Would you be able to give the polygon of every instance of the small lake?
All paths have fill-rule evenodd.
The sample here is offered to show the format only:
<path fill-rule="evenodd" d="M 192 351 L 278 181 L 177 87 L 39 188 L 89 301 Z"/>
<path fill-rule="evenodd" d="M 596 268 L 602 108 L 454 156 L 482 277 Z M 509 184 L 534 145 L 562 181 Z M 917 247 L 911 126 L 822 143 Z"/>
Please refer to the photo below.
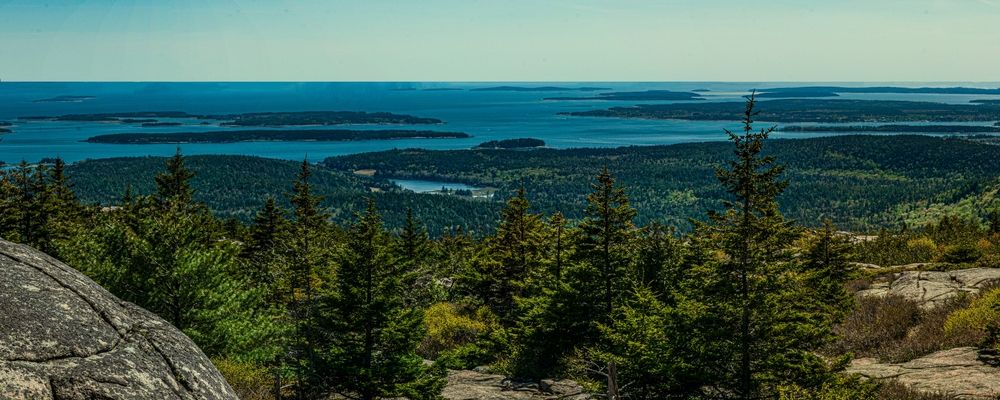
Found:
<path fill-rule="evenodd" d="M 458 190 L 465 190 L 472 191 L 479 190 L 480 188 L 458 183 L 442 182 L 419 180 L 405 180 L 391 179 L 390 181 L 403 188 L 414 192 L 421 193 L 440 191 L 444 189 L 451 191 Z"/>

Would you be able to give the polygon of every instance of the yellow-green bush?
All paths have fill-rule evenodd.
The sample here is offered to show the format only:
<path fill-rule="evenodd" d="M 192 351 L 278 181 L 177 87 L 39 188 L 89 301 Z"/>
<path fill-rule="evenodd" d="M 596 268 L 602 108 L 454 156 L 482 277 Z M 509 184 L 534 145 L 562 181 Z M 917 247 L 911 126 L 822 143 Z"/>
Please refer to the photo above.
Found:
<path fill-rule="evenodd" d="M 912 253 L 915 258 L 920 260 L 929 261 L 935 258 L 938 252 L 937 244 L 931 239 L 925 236 L 911 239 L 907 241 L 906 245 L 908 250 Z"/>
<path fill-rule="evenodd" d="M 418 348 L 418 353 L 425 357 L 433 359 L 438 357 L 440 353 L 474 343 L 492 330 L 496 324 L 495 317 L 485 308 L 470 310 L 462 306 L 451 303 L 444 302 L 431 305 L 426 311 L 424 317 L 424 322 L 428 332 Z"/>
<path fill-rule="evenodd" d="M 265 400 L 274 399 L 274 381 L 272 375 L 266 367 L 250 363 L 241 362 L 229 359 L 212 359 L 213 363 L 234 390 L 239 398 L 243 400 Z"/>
<path fill-rule="evenodd" d="M 995 287 L 985 291 L 966 308 L 953 312 L 948 318 L 944 326 L 946 334 L 950 336 L 965 335 L 975 335 L 985 338 L 990 327 L 1000 325 L 1000 288 Z"/>

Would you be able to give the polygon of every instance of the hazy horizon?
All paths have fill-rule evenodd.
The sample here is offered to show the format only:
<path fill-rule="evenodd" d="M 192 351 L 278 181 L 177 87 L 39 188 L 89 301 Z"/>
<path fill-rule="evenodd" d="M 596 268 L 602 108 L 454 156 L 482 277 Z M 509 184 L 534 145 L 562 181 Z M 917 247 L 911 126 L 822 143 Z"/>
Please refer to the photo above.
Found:
<path fill-rule="evenodd" d="M 21 0 L 0 0 L 0 79 L 7 81 L 180 82 L 637 82 L 1000 82 L 1000 2 L 989 0 L 910 0 L 819 2 L 774 1 L 752 4 L 731 0 L 707 2 L 690 0 L 554 1 L 541 3 L 522 0 L 503 2 L 436 0 L 416 3 L 380 1 L 247 1 L 205 2 L 186 0 L 166 3 L 135 0 L 55 0 L 44 3 Z"/>

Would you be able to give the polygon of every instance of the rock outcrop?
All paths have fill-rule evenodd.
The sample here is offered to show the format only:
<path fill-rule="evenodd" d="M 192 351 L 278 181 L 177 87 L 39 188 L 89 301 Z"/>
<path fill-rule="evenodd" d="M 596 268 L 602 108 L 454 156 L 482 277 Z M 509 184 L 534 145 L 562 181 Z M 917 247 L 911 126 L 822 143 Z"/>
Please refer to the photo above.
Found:
<path fill-rule="evenodd" d="M 583 388 L 575 382 L 568 380 L 543 380 L 538 383 L 521 383 L 512 381 L 503 376 L 466 370 L 459 371 L 449 371 L 447 384 L 442 394 L 445 399 L 452 400 L 553 400 L 557 399 L 574 400 L 591 400 L 592 396 L 583 392 Z"/>
<path fill-rule="evenodd" d="M 0 240 L 0 399 L 141 399 L 236 399 L 234 392 L 209 360 L 188 337 L 157 316 L 132 304 L 120 300 L 74 269 L 29 247 Z"/>
<path fill-rule="evenodd" d="M 972 294 L 977 293 L 983 286 L 992 281 L 1000 280 L 1000 268 L 973 268 L 964 270 L 944 271 L 903 271 L 890 283 L 873 284 L 870 288 L 857 292 L 861 296 L 875 296 L 898 295 L 916 301 L 924 308 L 932 308 L 963 293 Z"/>
<path fill-rule="evenodd" d="M 1000 367 L 996 367 L 996 355 L 983 353 L 971 346 L 940 351 L 908 362 L 896 364 L 886 363 L 877 363 L 874 358 L 856 359 L 846 372 L 855 373 L 873 379 L 895 379 L 917 391 L 929 393 L 944 393 L 958 399 L 995 399 L 1000 393 Z"/>

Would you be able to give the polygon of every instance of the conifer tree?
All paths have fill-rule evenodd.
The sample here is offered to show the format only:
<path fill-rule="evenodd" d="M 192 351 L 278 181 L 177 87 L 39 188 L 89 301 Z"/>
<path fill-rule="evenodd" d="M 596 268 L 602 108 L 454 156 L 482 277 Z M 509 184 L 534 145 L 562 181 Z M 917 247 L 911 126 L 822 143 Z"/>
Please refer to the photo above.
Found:
<path fill-rule="evenodd" d="M 678 240 L 673 238 L 672 230 L 657 222 L 654 222 L 642 229 L 638 242 L 635 271 L 635 282 L 649 289 L 661 302 L 672 303 L 670 299 L 679 288 L 682 278 L 682 271 L 683 256 L 682 247 Z"/>
<path fill-rule="evenodd" d="M 577 276 L 577 284 L 587 287 L 590 292 L 599 296 L 595 304 L 589 304 L 596 322 L 608 323 L 617 301 L 622 297 L 627 284 L 628 268 L 632 255 L 631 247 L 635 232 L 635 228 L 632 221 L 637 213 L 630 205 L 623 188 L 616 185 L 614 178 L 605 166 L 592 186 L 593 192 L 587 196 L 588 203 L 585 215 L 579 226 L 581 233 L 577 246 L 577 259 L 585 265 L 585 273 Z"/>
<path fill-rule="evenodd" d="M 316 352 L 319 334 L 317 328 L 316 312 L 318 289 L 322 284 L 322 276 L 329 272 L 329 261 L 330 251 L 327 232 L 329 214 L 321 208 L 322 197 L 313 194 L 310 180 L 312 173 L 308 160 L 303 160 L 298 177 L 294 183 L 290 199 L 293 209 L 294 220 L 291 228 L 292 238 L 287 273 L 287 310 L 293 332 L 288 339 L 289 355 L 287 362 L 295 377 L 295 392 L 299 398 L 314 397 L 322 379 L 317 373 L 320 361 Z"/>
<path fill-rule="evenodd" d="M 775 128 L 754 131 L 755 100 L 752 94 L 748 99 L 743 121 L 742 135 L 726 131 L 735 148 L 735 158 L 717 170 L 717 178 L 733 199 L 724 203 L 725 213 L 710 212 L 711 225 L 702 228 L 725 258 L 710 262 L 702 292 L 704 304 L 711 310 L 702 328 L 714 330 L 704 333 L 711 339 L 705 347 L 707 353 L 702 361 L 715 374 L 713 387 L 721 393 L 731 393 L 737 398 L 747 399 L 773 396 L 775 387 L 786 382 L 801 383 L 822 374 L 825 364 L 812 352 L 823 341 L 822 329 L 813 329 L 808 307 L 809 301 L 796 298 L 804 292 L 793 271 L 790 247 L 799 233 L 779 212 L 776 198 L 788 184 L 778 179 L 784 168 L 776 164 L 773 157 L 762 154 L 764 142 Z"/>
<path fill-rule="evenodd" d="M 832 323 L 836 323 L 843 319 L 851 309 L 853 304 L 853 296 L 847 291 L 845 284 L 851 273 L 851 269 L 849 261 L 851 248 L 846 238 L 838 236 L 831 220 L 825 219 L 823 227 L 806 252 L 803 265 L 805 277 L 805 286 L 809 288 L 816 305 L 815 313 L 820 317 L 829 318 L 829 323 L 820 326 L 829 327 Z"/>
<path fill-rule="evenodd" d="M 428 255 L 429 251 L 430 239 L 426 229 L 417 220 L 413 214 L 412 208 L 407 208 L 404 223 L 399 235 L 400 254 L 403 258 L 403 262 L 408 262 L 418 264 L 422 263 Z"/>
<path fill-rule="evenodd" d="M 567 258 L 571 255 L 569 243 L 570 240 L 567 221 L 561 212 L 556 212 L 550 218 L 548 222 L 549 228 L 551 232 L 552 256 L 552 275 L 555 282 L 561 282 Z"/>
<path fill-rule="evenodd" d="M 540 274 L 543 273 L 546 253 L 545 228 L 540 215 L 530 212 L 530 203 L 527 199 L 525 191 L 521 186 L 515 196 L 509 199 L 502 213 L 501 220 L 496 233 L 487 239 L 486 248 L 489 257 L 484 257 L 480 266 L 481 276 L 477 290 L 482 297 L 485 304 L 490 305 L 505 324 L 512 325 L 516 307 L 516 299 L 527 295 L 532 286 L 539 283 Z"/>
<path fill-rule="evenodd" d="M 194 191 L 190 184 L 190 180 L 194 177 L 194 173 L 187 169 L 179 146 L 174 155 L 166 161 L 166 165 L 167 171 L 155 177 L 157 188 L 157 195 L 161 203 L 172 203 L 178 205 L 186 205 L 192 202 Z"/>
<path fill-rule="evenodd" d="M 444 382 L 425 365 L 415 351 L 424 334 L 421 311 L 405 305 L 402 283 L 403 275 L 397 265 L 399 261 L 392 253 L 379 215 L 371 199 L 366 210 L 353 225 L 349 232 L 346 247 L 339 257 L 339 269 L 332 287 L 332 295 L 325 298 L 323 324 L 328 350 L 328 369 L 324 370 L 325 382 L 335 392 L 349 398 L 364 400 L 405 397 L 413 399 L 437 399 Z"/>

